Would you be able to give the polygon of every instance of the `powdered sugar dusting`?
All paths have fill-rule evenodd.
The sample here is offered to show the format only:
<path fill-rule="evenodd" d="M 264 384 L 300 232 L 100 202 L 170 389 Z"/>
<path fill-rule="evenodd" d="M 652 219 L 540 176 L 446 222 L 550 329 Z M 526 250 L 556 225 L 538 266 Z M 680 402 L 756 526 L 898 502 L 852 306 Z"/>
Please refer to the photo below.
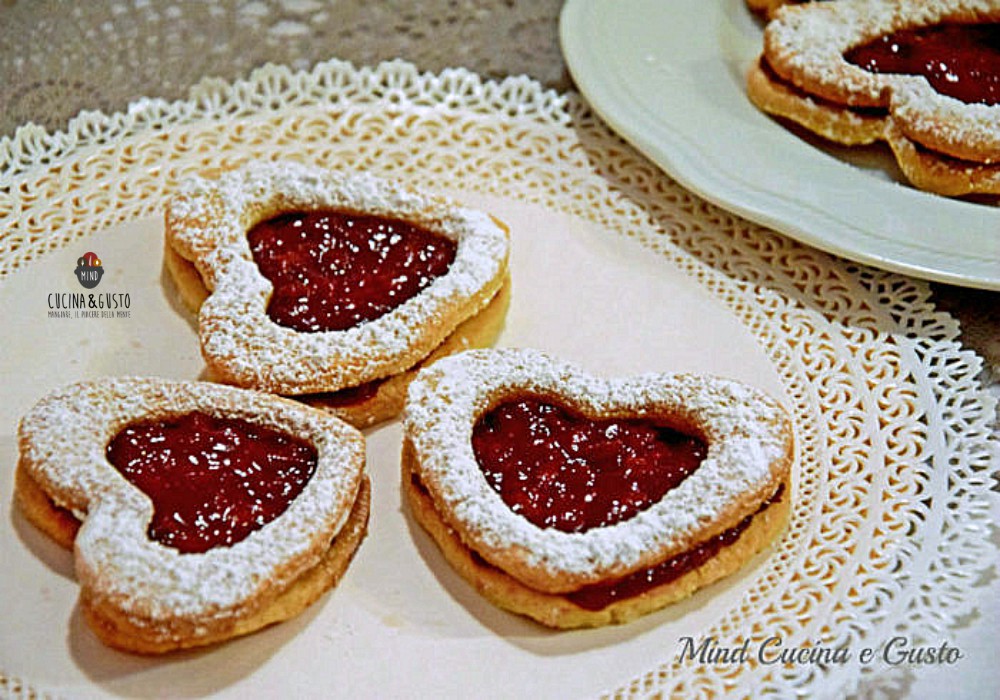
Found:
<path fill-rule="evenodd" d="M 75 544 L 77 574 L 86 595 L 111 602 L 137 624 L 156 623 L 181 617 L 201 620 L 234 617 L 263 590 L 280 590 L 317 562 L 346 521 L 364 473 L 364 439 L 358 431 L 327 414 L 273 396 L 212 384 L 131 377 L 75 384 L 43 398 L 21 421 L 19 436 L 22 464 L 56 503 L 84 516 Z M 202 554 L 185 554 L 147 538 L 146 529 L 152 513 L 152 501 L 116 471 L 104 455 L 108 442 L 129 423 L 150 418 L 162 419 L 194 411 L 244 420 L 291 434 L 310 442 L 318 452 L 317 468 L 302 492 L 281 515 L 233 546 L 214 548 Z"/>
<path fill-rule="evenodd" d="M 968 104 L 936 92 L 924 79 L 915 76 L 907 79 L 901 79 L 894 84 L 890 110 L 895 120 L 911 139 L 933 149 L 958 158 L 989 165 L 1000 163 L 1000 105 Z"/>
<path fill-rule="evenodd" d="M 790 437 L 784 411 L 775 401 L 749 386 L 717 378 L 692 375 L 654 374 L 612 379 L 591 376 L 577 367 L 532 350 L 488 350 L 466 352 L 441 360 L 421 372 L 409 390 L 403 428 L 414 450 L 419 473 L 431 494 L 487 548 L 523 548 L 530 564 L 553 576 L 590 574 L 636 566 L 652 551 L 679 550 L 707 525 L 752 493 L 757 498 L 750 511 L 767 497 L 781 475 L 772 472 L 784 461 Z M 672 415 L 699 427 L 709 447 L 707 456 L 695 472 L 650 508 L 614 525 L 573 533 L 539 527 L 513 513 L 487 482 L 472 451 L 472 430 L 478 418 L 500 399 L 515 392 L 559 396 L 586 413 L 599 416 L 615 412 L 642 417 Z"/>
<path fill-rule="evenodd" d="M 811 3 L 781 8 L 765 29 L 764 54 L 772 68 L 785 79 L 806 92 L 846 106 L 881 107 L 891 110 L 909 135 L 926 147 L 959 158 L 988 163 L 1000 160 L 1000 106 L 968 104 L 935 91 L 924 77 L 872 73 L 848 62 L 843 56 L 849 49 L 894 31 L 951 22 L 1000 22 L 1000 0 L 840 0 L 831 3 Z"/>
<path fill-rule="evenodd" d="M 287 394 L 331 391 L 384 377 L 414 365 L 439 344 L 459 323 L 482 309 L 499 287 L 507 266 L 509 244 L 506 232 L 487 215 L 432 196 L 414 192 L 367 174 L 346 175 L 291 162 L 252 162 L 213 181 L 198 177 L 186 183 L 171 201 L 167 214 L 169 242 L 177 252 L 194 263 L 212 293 L 200 310 L 200 336 L 206 361 L 232 383 Z M 253 261 L 245 232 L 256 223 L 276 213 L 321 208 L 339 209 L 406 219 L 456 241 L 456 258 L 448 270 L 417 295 L 377 319 L 340 331 L 301 333 L 274 323 L 265 313 L 272 286 Z"/>

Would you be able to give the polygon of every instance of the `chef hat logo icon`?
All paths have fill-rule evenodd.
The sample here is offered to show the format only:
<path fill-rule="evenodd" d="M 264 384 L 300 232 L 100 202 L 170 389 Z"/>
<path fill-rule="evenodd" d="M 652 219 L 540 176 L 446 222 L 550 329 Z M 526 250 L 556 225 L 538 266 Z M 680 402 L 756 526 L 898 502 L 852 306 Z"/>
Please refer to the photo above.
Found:
<path fill-rule="evenodd" d="M 77 265 L 75 272 L 79 282 L 84 288 L 91 289 L 95 288 L 100 282 L 104 272 L 101 260 L 98 255 L 92 252 L 87 252 L 77 260 Z"/>

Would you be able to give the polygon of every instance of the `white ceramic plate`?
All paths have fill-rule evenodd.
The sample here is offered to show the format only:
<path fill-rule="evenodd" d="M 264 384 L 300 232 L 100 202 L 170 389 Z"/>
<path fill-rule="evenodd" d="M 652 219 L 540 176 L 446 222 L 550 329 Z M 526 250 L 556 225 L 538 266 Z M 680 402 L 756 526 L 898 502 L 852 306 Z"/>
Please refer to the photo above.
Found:
<path fill-rule="evenodd" d="M 904 184 L 887 149 L 876 147 L 855 150 L 828 146 L 790 129 L 758 111 L 745 97 L 744 74 L 761 49 L 762 23 L 747 10 L 743 0 L 568 0 L 562 11 L 560 30 L 565 59 L 581 92 L 609 125 L 686 187 L 714 203 L 823 250 L 875 266 L 924 278 L 967 286 L 1000 290 L 1000 207 L 931 195 Z"/>

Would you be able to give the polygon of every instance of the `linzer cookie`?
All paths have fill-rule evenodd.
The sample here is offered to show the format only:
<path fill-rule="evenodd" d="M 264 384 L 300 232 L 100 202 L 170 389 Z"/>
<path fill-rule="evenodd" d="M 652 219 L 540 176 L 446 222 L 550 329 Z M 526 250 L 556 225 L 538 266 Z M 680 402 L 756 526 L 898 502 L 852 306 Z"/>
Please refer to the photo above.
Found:
<path fill-rule="evenodd" d="M 834 2 L 782 7 L 765 29 L 763 52 L 748 74 L 748 96 L 762 110 L 797 123 L 830 140 L 851 146 L 886 140 L 905 175 L 916 187 L 947 195 L 1000 194 L 1000 1 L 991 0 L 841 0 Z"/>
<path fill-rule="evenodd" d="M 187 304 L 198 311 L 201 349 L 213 380 L 295 397 L 326 408 L 359 426 L 369 425 L 394 415 L 401 409 L 407 384 L 421 363 L 458 350 L 490 344 L 502 328 L 508 298 L 507 266 L 509 247 L 507 230 L 489 215 L 364 174 L 344 175 L 295 163 L 252 162 L 215 180 L 194 177 L 171 198 L 166 215 L 166 265 Z"/>
<path fill-rule="evenodd" d="M 210 644 L 243 635 L 298 614 L 341 579 L 366 531 L 369 505 L 364 438 L 355 428 L 324 412 L 279 397 L 216 384 L 140 378 L 123 378 L 76 384 L 50 394 L 38 402 L 20 422 L 15 498 L 26 518 L 66 548 L 73 548 L 83 616 L 100 639 L 112 647 L 137 653 L 158 653 Z"/>
<path fill-rule="evenodd" d="M 747 7 L 754 12 L 765 17 L 771 17 L 780 8 L 788 4 L 798 4 L 802 2 L 810 2 L 814 0 L 746 0 Z"/>
<path fill-rule="evenodd" d="M 403 486 L 416 520 L 429 532 L 450 564 L 492 603 L 558 629 L 626 622 L 678 600 L 733 572 L 776 537 L 787 520 L 791 499 L 792 431 L 786 413 L 774 400 L 745 385 L 713 377 L 654 374 L 614 379 L 598 378 L 544 354 L 528 350 L 474 350 L 450 356 L 421 371 L 410 387 L 404 415 Z"/>

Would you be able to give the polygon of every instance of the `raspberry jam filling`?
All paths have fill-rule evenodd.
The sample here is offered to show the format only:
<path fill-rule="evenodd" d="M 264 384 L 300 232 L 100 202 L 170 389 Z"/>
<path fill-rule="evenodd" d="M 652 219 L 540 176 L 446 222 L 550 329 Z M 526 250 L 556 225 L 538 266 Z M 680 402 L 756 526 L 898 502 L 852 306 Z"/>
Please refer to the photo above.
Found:
<path fill-rule="evenodd" d="M 978 103 L 988 105 L 1000 104 L 1000 23 L 981 24 L 945 24 L 893 32 L 851 49 L 844 54 L 845 60 L 870 72 L 916 75 L 923 75 L 936 91 L 969 104 Z"/>
<path fill-rule="evenodd" d="M 734 544 L 750 525 L 754 517 L 781 499 L 784 489 L 783 484 L 755 513 L 747 516 L 735 526 L 655 566 L 609 582 L 587 586 L 563 596 L 578 606 L 591 611 L 601 610 L 614 602 L 637 596 L 647 591 L 670 582 L 702 565 L 726 547 Z"/>
<path fill-rule="evenodd" d="M 315 332 L 343 330 L 378 318 L 415 296 L 448 270 L 455 257 L 457 244 L 446 237 L 406 221 L 379 216 L 336 211 L 290 211 L 257 224 L 247 233 L 252 255 L 263 276 L 272 282 L 274 289 L 267 311 L 269 317 L 278 324 L 302 332 Z"/>
<path fill-rule="evenodd" d="M 660 500 L 665 493 L 680 484 L 703 460 L 708 446 L 700 439 L 648 420 L 632 419 L 592 419 L 538 397 L 520 397 L 501 403 L 482 416 L 473 429 L 472 446 L 480 467 L 490 484 L 513 511 L 540 527 L 551 527 L 566 532 L 579 532 L 624 521 Z"/>
<path fill-rule="evenodd" d="M 192 412 L 169 420 L 135 423 L 121 430 L 107 446 L 107 456 L 112 465 L 128 480 L 151 498 L 155 510 L 148 529 L 150 539 L 185 553 L 201 553 L 216 547 L 233 545 L 282 514 L 301 492 L 315 471 L 317 460 L 316 450 L 306 442 L 277 430 L 254 425 L 239 419 L 213 417 L 200 412 Z"/>
<path fill-rule="evenodd" d="M 337 407 L 347 407 L 359 405 L 374 398 L 377 394 L 380 387 L 387 379 L 377 379 L 351 387 L 344 388 L 333 392 L 322 392 L 303 395 L 299 397 L 320 402 L 326 406 Z"/>

